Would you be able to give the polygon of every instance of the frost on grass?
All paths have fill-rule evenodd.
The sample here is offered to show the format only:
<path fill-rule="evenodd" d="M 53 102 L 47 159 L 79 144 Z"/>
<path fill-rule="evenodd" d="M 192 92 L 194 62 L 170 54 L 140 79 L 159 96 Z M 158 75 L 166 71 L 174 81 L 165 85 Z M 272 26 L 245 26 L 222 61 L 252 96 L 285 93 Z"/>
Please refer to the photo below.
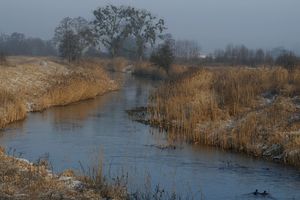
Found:
<path fill-rule="evenodd" d="M 27 112 L 42 110 L 51 106 L 60 105 L 64 105 L 81 100 L 95 97 L 118 88 L 117 83 L 109 78 L 109 77 L 98 62 L 87 60 L 71 65 L 70 65 L 59 60 L 41 57 L 37 58 L 31 57 L 10 57 L 8 60 L 9 65 L 5 66 L 0 66 L 0 128 L 11 122 L 25 118 Z"/>

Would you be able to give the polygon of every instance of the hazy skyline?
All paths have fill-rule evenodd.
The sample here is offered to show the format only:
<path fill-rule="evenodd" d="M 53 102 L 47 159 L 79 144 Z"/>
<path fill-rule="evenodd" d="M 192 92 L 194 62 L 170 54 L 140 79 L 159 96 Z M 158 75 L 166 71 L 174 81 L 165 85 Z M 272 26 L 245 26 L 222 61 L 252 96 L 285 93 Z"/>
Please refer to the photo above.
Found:
<path fill-rule="evenodd" d="M 261 47 L 265 49 L 279 46 L 283 46 L 290 49 L 300 51 L 300 25 L 299 27 L 300 14 L 299 10 L 300 6 L 300 0 L 195 0 L 153 0 L 149 1 L 143 0 L 115 0 L 109 1 L 105 0 L 101 1 L 97 0 L 36 0 L 0 0 L 0 33 L 22 32 L 28 36 L 37 37 L 48 39 L 52 38 L 54 30 L 62 18 L 68 16 L 73 17 L 82 16 L 88 19 L 92 19 L 92 10 L 100 6 L 103 6 L 109 3 L 117 5 L 128 5 L 146 9 L 154 13 L 155 15 L 165 19 L 168 28 L 167 32 L 172 33 L 175 39 L 188 39 L 198 41 L 204 51 L 209 52 L 217 48 L 222 48 L 229 44 L 244 44 L 251 48 L 256 48 Z"/>

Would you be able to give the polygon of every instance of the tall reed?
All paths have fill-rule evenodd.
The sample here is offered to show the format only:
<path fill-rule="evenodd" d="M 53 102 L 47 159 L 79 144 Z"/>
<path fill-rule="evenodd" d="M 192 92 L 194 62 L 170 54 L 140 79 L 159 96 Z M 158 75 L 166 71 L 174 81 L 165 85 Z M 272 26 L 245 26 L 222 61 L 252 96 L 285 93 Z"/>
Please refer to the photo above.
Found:
<path fill-rule="evenodd" d="M 199 143 L 217 146 L 226 149 L 231 149 L 248 153 L 259 156 L 267 154 L 271 151 L 272 156 L 281 155 L 280 159 L 290 163 L 289 154 L 291 150 L 288 146 L 295 146 L 296 142 L 292 138 L 283 140 L 283 135 L 289 135 L 293 131 L 299 131 L 299 126 L 295 125 L 300 116 L 297 104 L 294 99 L 299 92 L 299 88 L 300 74 L 298 70 L 291 72 L 279 67 L 273 68 L 211 68 L 201 69 L 194 73 L 185 76 L 177 80 L 170 81 L 164 84 L 154 92 L 150 98 L 149 107 L 151 122 L 172 132 L 171 137 L 177 136 L 193 143 Z M 272 150 L 272 144 L 278 144 L 279 148 L 278 152 Z"/>
<path fill-rule="evenodd" d="M 26 108 L 23 102 L 5 89 L 0 89 L 0 128 L 4 128 L 5 125 L 9 123 L 23 119 L 26 115 Z"/>

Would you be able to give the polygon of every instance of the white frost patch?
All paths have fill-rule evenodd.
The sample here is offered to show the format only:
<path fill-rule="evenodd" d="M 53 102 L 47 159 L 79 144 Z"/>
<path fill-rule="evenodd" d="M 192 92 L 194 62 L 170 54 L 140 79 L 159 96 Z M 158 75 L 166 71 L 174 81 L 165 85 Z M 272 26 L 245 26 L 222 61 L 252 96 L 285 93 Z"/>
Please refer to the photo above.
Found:
<path fill-rule="evenodd" d="M 293 99 L 295 103 L 297 109 L 300 109 L 300 96 L 295 96 Z"/>
<path fill-rule="evenodd" d="M 72 177 L 65 176 L 61 176 L 59 179 L 59 181 L 61 181 L 65 183 L 69 188 L 74 189 L 82 188 L 83 187 L 83 183 L 80 181 L 79 181 Z"/>
<path fill-rule="evenodd" d="M 127 73 L 132 73 L 133 71 L 133 65 L 129 65 L 125 67 L 122 71 L 122 72 Z"/>
<path fill-rule="evenodd" d="M 44 67 L 48 67 L 48 63 L 45 61 L 41 61 L 40 64 L 40 66 Z"/>
<path fill-rule="evenodd" d="M 27 101 L 26 106 L 28 112 L 32 112 L 33 110 L 33 103 L 32 102 L 28 102 Z"/>
<path fill-rule="evenodd" d="M 48 169 L 45 171 L 47 172 L 47 176 L 53 178 L 58 176 L 54 174 L 53 171 L 52 171 Z"/>
<path fill-rule="evenodd" d="M 29 160 L 22 158 L 15 158 L 16 160 L 26 163 L 30 165 L 32 165 L 34 164 L 29 161 Z"/>
<path fill-rule="evenodd" d="M 278 95 L 274 94 L 273 94 L 270 92 L 266 92 L 262 94 L 263 100 L 265 105 L 266 104 L 270 104 L 274 102 Z"/>
<path fill-rule="evenodd" d="M 236 124 L 234 120 L 227 120 L 229 121 L 225 122 L 226 126 L 226 128 L 230 129 L 234 128 Z"/>
<path fill-rule="evenodd" d="M 300 114 L 296 113 L 295 113 L 290 117 L 289 122 L 292 122 L 300 120 Z"/>

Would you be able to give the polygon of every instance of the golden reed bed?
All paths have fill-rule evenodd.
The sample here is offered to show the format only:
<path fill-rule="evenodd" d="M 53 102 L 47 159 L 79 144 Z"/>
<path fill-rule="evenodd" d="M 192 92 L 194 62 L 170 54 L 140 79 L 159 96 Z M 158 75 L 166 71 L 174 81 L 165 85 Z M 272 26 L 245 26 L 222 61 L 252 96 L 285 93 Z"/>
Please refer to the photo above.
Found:
<path fill-rule="evenodd" d="M 300 70 L 289 71 L 280 67 L 272 68 L 237 68 L 204 68 L 194 73 L 189 74 L 178 80 L 168 82 L 162 86 L 151 96 L 149 108 L 151 116 L 152 123 L 165 128 L 170 132 L 169 136 L 170 140 L 176 139 L 180 138 L 192 143 L 198 143 L 216 146 L 225 149 L 230 149 L 269 159 L 277 160 L 294 165 L 300 166 Z"/>

